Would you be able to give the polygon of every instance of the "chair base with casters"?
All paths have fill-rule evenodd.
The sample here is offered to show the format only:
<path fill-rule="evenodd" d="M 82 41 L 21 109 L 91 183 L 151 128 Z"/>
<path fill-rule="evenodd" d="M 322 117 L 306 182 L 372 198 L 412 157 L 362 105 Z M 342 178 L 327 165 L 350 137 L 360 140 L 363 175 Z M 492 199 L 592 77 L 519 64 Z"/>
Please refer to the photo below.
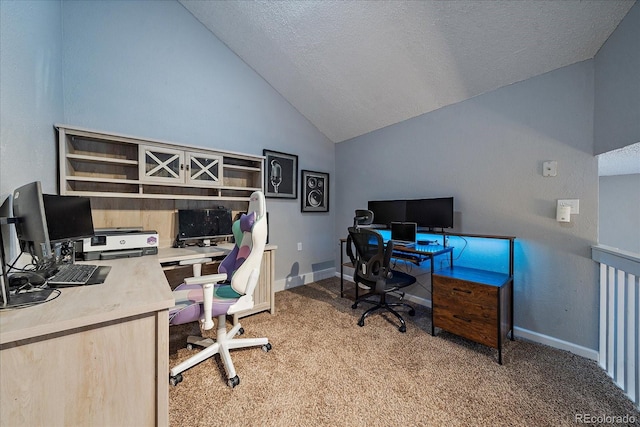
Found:
<path fill-rule="evenodd" d="M 365 323 L 365 319 L 377 311 L 387 311 L 394 315 L 400 322 L 399 331 L 403 333 L 406 332 L 406 324 L 404 318 L 392 307 L 404 307 L 408 309 L 408 313 L 411 317 L 415 315 L 415 309 L 409 304 L 401 302 L 387 302 L 387 294 L 394 293 L 398 293 L 401 295 L 400 299 L 404 298 L 404 292 L 399 291 L 393 287 L 393 283 L 394 279 L 400 280 L 404 283 L 409 282 L 415 282 L 415 278 L 405 273 L 397 271 L 393 271 L 393 278 L 387 280 L 386 285 L 388 288 L 381 293 L 377 294 L 368 294 L 357 299 L 352 305 L 352 309 L 356 309 L 360 303 L 365 303 L 374 304 L 374 306 L 365 311 L 361 316 L 358 322 L 358 326 L 363 327 Z M 371 299 L 376 297 L 380 297 L 376 300 Z M 365 284 L 364 287 L 371 288 Z"/>
<path fill-rule="evenodd" d="M 205 348 L 194 355 L 171 369 L 169 378 L 170 384 L 175 386 L 183 380 L 182 372 L 198 364 L 207 359 L 219 354 L 228 377 L 227 384 L 232 388 L 238 385 L 240 381 L 231 358 L 229 351 L 233 349 L 261 346 L 264 351 L 270 351 L 272 347 L 267 338 L 234 338 L 238 335 L 242 335 L 244 331 L 240 323 L 235 324 L 228 332 L 226 328 L 226 317 L 253 307 L 252 293 L 241 296 L 231 289 L 230 284 L 216 283 L 226 279 L 226 274 L 215 274 L 211 275 L 184 279 L 186 283 L 174 291 L 178 296 L 180 291 L 188 292 L 203 289 L 203 303 L 206 308 L 208 300 L 216 302 L 208 305 L 217 311 L 209 313 L 205 312 L 201 321 L 203 329 L 208 330 L 214 326 L 212 316 L 217 318 L 217 329 L 216 340 L 199 336 L 188 336 L 187 341 L 187 348 L 192 349 L 194 345 Z M 249 282 L 254 284 L 249 288 L 254 288 L 258 278 L 258 269 L 252 272 Z"/>

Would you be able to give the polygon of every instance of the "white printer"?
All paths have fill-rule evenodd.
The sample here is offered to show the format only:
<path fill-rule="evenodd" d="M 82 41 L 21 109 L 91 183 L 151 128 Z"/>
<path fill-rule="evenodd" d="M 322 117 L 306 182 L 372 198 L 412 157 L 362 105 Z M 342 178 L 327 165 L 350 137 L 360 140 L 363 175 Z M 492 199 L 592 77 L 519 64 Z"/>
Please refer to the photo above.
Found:
<path fill-rule="evenodd" d="M 135 228 L 114 228 L 112 229 L 96 229 L 93 237 L 83 239 L 81 242 L 81 252 L 84 260 L 110 259 L 132 257 L 155 254 L 158 253 L 159 234 L 154 230 L 143 230 Z"/>

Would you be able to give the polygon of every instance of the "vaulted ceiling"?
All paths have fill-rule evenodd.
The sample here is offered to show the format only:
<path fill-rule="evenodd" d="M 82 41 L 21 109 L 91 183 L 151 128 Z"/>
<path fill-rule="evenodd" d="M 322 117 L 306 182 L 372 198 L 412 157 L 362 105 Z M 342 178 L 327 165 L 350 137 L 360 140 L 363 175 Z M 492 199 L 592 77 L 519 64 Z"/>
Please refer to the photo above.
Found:
<path fill-rule="evenodd" d="M 487 1 L 469 0 L 429 1 L 222 1 L 178 0 L 205 26 L 260 75 L 325 135 L 333 142 L 340 142 L 534 76 L 593 57 L 635 2 L 622 0 Z"/>

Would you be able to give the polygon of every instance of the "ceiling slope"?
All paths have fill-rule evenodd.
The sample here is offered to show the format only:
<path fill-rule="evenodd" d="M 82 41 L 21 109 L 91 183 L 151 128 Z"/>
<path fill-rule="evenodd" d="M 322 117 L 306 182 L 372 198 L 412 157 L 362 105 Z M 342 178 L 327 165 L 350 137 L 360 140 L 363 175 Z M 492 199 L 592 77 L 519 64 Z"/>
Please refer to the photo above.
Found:
<path fill-rule="evenodd" d="M 334 142 L 340 142 L 534 76 L 593 57 L 635 2 L 617 0 L 497 1 L 230 1 L 179 0 L 193 15 L 270 84 L 325 135 Z"/>

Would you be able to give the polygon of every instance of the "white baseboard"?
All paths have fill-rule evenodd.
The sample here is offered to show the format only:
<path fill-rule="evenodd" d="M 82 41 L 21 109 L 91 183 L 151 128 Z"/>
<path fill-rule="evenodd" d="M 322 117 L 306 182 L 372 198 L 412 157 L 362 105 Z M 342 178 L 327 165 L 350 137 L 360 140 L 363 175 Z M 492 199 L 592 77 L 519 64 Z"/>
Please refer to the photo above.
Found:
<path fill-rule="evenodd" d="M 328 278 L 335 277 L 336 273 L 335 267 L 327 269 L 291 277 L 287 277 L 283 279 L 275 280 L 274 287 L 274 292 L 278 292 L 287 289 L 289 289 L 304 285 Z"/>
<path fill-rule="evenodd" d="M 582 357 L 596 361 L 598 361 L 598 351 L 546 335 L 519 327 L 514 326 L 514 330 L 515 336 L 534 342 L 549 346 L 554 348 L 571 352 Z M 406 293 L 405 299 L 420 305 L 431 308 L 432 304 L 430 300 L 412 295 Z M 344 279 L 353 282 L 353 277 L 351 276 L 344 275 Z M 339 272 L 336 272 L 336 276 L 339 277 Z"/>
<path fill-rule="evenodd" d="M 515 336 L 562 350 L 568 351 L 582 357 L 596 361 L 598 361 L 598 351 L 546 335 L 515 326 L 514 328 Z"/>

